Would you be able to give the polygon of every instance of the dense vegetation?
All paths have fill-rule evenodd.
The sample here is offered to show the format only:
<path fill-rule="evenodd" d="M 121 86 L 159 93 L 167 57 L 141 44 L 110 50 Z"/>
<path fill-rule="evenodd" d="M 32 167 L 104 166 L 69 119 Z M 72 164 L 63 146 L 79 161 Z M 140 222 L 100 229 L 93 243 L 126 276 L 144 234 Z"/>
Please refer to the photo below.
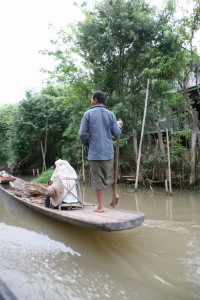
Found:
<path fill-rule="evenodd" d="M 140 180 L 166 178 L 167 159 L 165 131 L 168 127 L 170 134 L 170 148 L 172 172 L 174 176 L 183 178 L 192 184 L 198 180 L 198 161 L 196 149 L 195 122 L 195 108 L 199 100 L 199 87 L 195 95 L 189 94 L 186 87 L 188 80 L 189 73 L 197 71 L 199 57 L 193 43 L 195 33 L 199 30 L 200 18 L 200 6 L 198 0 L 193 1 L 193 11 L 180 19 L 175 18 L 177 8 L 173 1 L 168 1 L 162 11 L 158 11 L 142 0 L 106 0 L 98 2 L 91 11 L 83 2 L 82 7 L 85 17 L 84 21 L 69 26 L 57 32 L 57 39 L 52 42 L 53 50 L 44 50 L 42 54 L 53 56 L 58 64 L 53 71 L 43 70 L 49 74 L 46 88 L 37 93 L 27 91 L 26 96 L 18 105 L 8 106 L 0 106 L 0 133 L 2 145 L 0 151 L 0 164 L 4 169 L 5 165 L 13 166 L 16 171 L 24 171 L 34 168 L 38 168 L 43 171 L 51 167 L 56 159 L 61 158 L 68 160 L 80 172 L 82 161 L 82 149 L 78 136 L 79 125 L 84 112 L 90 105 L 90 99 L 94 90 L 101 89 L 107 93 L 106 107 L 115 112 L 116 116 L 124 120 L 123 134 L 120 141 L 120 170 L 122 174 L 135 174 L 137 158 L 137 144 L 139 140 L 142 126 L 146 88 L 148 79 L 150 79 L 149 94 L 141 161 Z M 190 147 L 192 136 L 194 148 Z M 162 126 L 161 120 L 165 120 L 165 127 Z M 164 132 L 159 138 L 162 128 Z M 195 162 L 191 153 L 195 154 Z M 86 169 L 88 164 L 85 159 Z M 84 156 L 88 155 L 85 150 Z M 175 89 L 179 85 L 180 89 Z"/>

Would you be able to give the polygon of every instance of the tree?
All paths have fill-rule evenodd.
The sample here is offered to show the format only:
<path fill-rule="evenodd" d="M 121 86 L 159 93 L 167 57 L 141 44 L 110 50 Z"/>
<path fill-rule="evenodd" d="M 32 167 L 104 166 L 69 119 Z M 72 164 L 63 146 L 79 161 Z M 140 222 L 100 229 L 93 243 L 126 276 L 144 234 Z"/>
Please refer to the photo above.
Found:
<path fill-rule="evenodd" d="M 19 103 L 17 112 L 15 118 L 15 128 L 12 145 L 18 162 L 18 167 L 24 169 L 29 167 L 32 165 L 36 165 L 41 168 L 43 161 L 41 150 L 41 145 L 43 145 L 43 150 L 46 144 L 46 162 L 47 166 L 54 165 L 56 158 L 61 157 L 61 149 L 63 141 L 62 136 L 67 124 L 66 112 L 58 109 L 56 104 L 54 102 L 54 97 L 48 94 L 48 90 L 44 90 L 40 93 L 26 92 L 26 98 Z"/>
<path fill-rule="evenodd" d="M 57 64 L 55 72 L 51 72 L 51 78 L 64 87 L 69 94 L 64 101 L 69 113 L 69 124 L 66 128 L 65 137 L 69 141 L 68 145 L 63 146 L 63 154 L 77 161 L 79 154 L 78 148 L 80 144 L 73 144 L 77 139 L 78 129 L 82 114 L 88 105 L 87 98 L 94 89 L 103 89 L 107 95 L 107 107 L 112 109 L 116 115 L 125 120 L 123 135 L 120 145 L 121 154 L 127 159 L 130 152 L 130 143 L 132 139 L 132 128 L 140 134 L 144 107 L 145 90 L 147 79 L 151 78 L 149 101 L 147 113 L 145 133 L 155 130 L 155 123 L 161 119 L 177 115 L 177 107 L 179 117 L 186 119 L 186 111 L 190 110 L 190 100 L 179 93 L 172 92 L 176 87 L 175 83 L 184 79 L 183 71 L 187 69 L 188 52 L 185 46 L 188 40 L 187 25 L 186 19 L 179 20 L 175 19 L 176 6 L 172 0 L 167 1 L 166 6 L 159 13 L 143 0 L 107 0 L 96 3 L 93 9 L 84 8 L 85 20 L 72 27 L 70 34 L 68 29 L 60 31 L 58 35 L 58 40 L 53 42 L 55 50 L 45 52 L 55 57 Z M 196 12 L 194 19 L 196 25 L 198 20 Z M 192 33 L 197 28 L 195 24 Z"/>
<path fill-rule="evenodd" d="M 8 163 L 12 163 L 12 165 L 15 161 L 11 145 L 12 137 L 12 129 L 14 126 L 13 122 L 16 109 L 16 105 L 4 105 L 0 106 L 0 138 L 1 142 L 0 155 L 0 165 L 5 165 Z"/>

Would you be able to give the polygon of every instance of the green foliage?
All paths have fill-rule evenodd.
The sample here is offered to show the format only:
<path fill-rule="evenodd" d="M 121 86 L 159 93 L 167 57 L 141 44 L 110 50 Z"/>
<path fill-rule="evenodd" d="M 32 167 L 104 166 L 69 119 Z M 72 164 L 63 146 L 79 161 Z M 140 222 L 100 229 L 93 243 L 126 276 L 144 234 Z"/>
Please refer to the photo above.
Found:
<path fill-rule="evenodd" d="M 185 101 L 184 97 L 182 93 L 169 93 L 168 91 L 168 100 L 169 104 L 172 108 L 176 110 L 176 114 L 178 112 L 180 112 L 184 110 L 184 101 Z"/>
<path fill-rule="evenodd" d="M 78 82 L 80 86 L 79 89 L 84 85 L 88 85 L 90 80 L 90 71 L 86 65 L 84 60 L 79 54 L 77 49 L 76 44 L 75 30 L 72 25 L 68 25 L 65 30 L 61 28 L 57 33 L 57 40 L 51 40 L 52 46 L 52 50 L 44 50 L 40 52 L 44 55 L 52 56 L 55 60 L 56 66 L 53 70 L 43 69 L 41 70 L 49 75 L 47 83 L 51 85 L 70 86 L 74 84 L 77 85 Z"/>
<path fill-rule="evenodd" d="M 157 159 L 158 161 L 158 156 L 154 154 L 150 154 L 152 155 L 149 155 L 147 159 L 144 160 L 144 166 L 143 170 L 145 174 L 148 174 L 146 175 L 150 178 L 152 178 L 152 172 L 154 165 L 158 162 Z"/>
<path fill-rule="evenodd" d="M 79 85 L 78 82 L 73 82 L 67 90 L 66 102 L 67 104 L 67 111 L 68 125 L 65 129 L 63 133 L 63 137 L 66 141 L 63 145 L 61 149 L 62 153 L 62 157 L 67 160 L 72 164 L 75 169 L 79 169 L 81 162 L 81 157 L 82 149 L 78 133 L 82 117 L 85 110 L 89 108 L 90 104 L 91 94 L 92 96 L 92 90 L 90 90 L 89 86 Z"/>
<path fill-rule="evenodd" d="M 88 8 L 86 4 L 82 5 L 85 15 L 85 19 L 73 26 L 68 26 L 57 33 L 57 39 L 52 42 L 52 50 L 44 50 L 43 54 L 51 56 L 56 60 L 56 66 L 54 70 L 42 70 L 49 74 L 46 88 L 39 93 L 27 92 L 26 96 L 15 109 L 0 108 L 0 134 L 2 145 L 0 152 L 0 162 L 13 161 L 22 169 L 33 165 L 42 166 L 41 143 L 44 148 L 47 135 L 47 149 L 46 159 L 47 167 L 53 165 L 56 159 L 61 158 L 68 160 L 76 169 L 80 169 L 82 156 L 82 149 L 78 135 L 79 126 L 84 112 L 90 105 L 90 100 L 94 90 L 100 89 L 106 92 L 106 107 L 115 112 L 116 116 L 124 121 L 123 133 L 120 140 L 120 159 L 122 171 L 134 169 L 132 143 L 132 129 L 135 128 L 139 137 L 142 125 L 147 79 L 151 78 L 145 128 L 145 134 L 155 132 L 155 123 L 160 120 L 171 121 L 176 131 L 182 130 L 182 137 L 187 145 L 191 137 L 191 133 L 188 125 L 188 111 L 192 113 L 192 103 L 186 92 L 182 93 L 176 91 L 177 82 L 184 89 L 188 79 L 189 72 L 194 69 L 199 61 L 199 57 L 193 44 L 193 37 L 199 28 L 200 10 L 198 0 L 194 1 L 195 5 L 192 14 L 187 14 L 180 20 L 174 17 L 178 8 L 173 0 L 166 1 L 166 6 L 159 12 L 143 0 L 106 0 L 96 2 L 93 9 Z M 172 165 L 180 173 L 184 164 L 184 168 L 188 168 L 188 156 L 187 149 L 181 147 L 180 136 L 178 140 L 173 137 L 171 145 Z M 163 173 L 167 163 L 167 157 L 151 151 L 148 157 L 144 155 L 144 171 L 152 175 L 154 167 L 158 174 Z M 87 150 L 83 156 L 87 157 Z"/>
<path fill-rule="evenodd" d="M 50 179 L 52 175 L 54 170 L 52 169 L 48 169 L 48 170 L 44 172 L 38 177 L 33 179 L 32 182 L 44 184 L 48 184 L 48 182 Z"/>
<path fill-rule="evenodd" d="M 186 140 L 189 141 L 191 140 L 191 137 L 192 135 L 190 126 L 188 124 L 186 125 L 185 125 L 183 130 L 181 134 L 182 134 L 183 138 L 184 136 Z"/>
<path fill-rule="evenodd" d="M 168 100 L 170 92 L 174 86 L 174 79 L 183 79 L 182 70 L 187 67 L 188 55 L 183 45 L 187 36 L 184 29 L 186 22 L 181 22 L 174 18 L 176 7 L 173 1 L 168 1 L 162 11 L 158 13 L 144 1 L 138 0 L 134 1 L 114 0 L 110 1 L 106 0 L 105 1 L 97 2 L 92 9 L 88 9 L 86 3 L 82 5 L 85 16 L 85 20 L 75 25 L 59 31 L 57 40 L 52 42 L 55 48 L 54 50 L 43 52 L 55 58 L 57 65 L 50 78 L 62 84 L 66 84 L 70 86 L 78 83 L 84 94 L 87 85 L 87 91 L 95 89 L 101 89 L 107 92 L 107 107 L 119 113 L 119 117 L 123 117 L 126 121 L 128 128 L 133 127 L 140 128 L 144 105 L 145 90 L 147 81 L 147 77 L 152 77 L 154 81 L 150 92 L 151 94 L 150 105 L 154 110 L 148 110 L 147 117 L 147 126 L 151 127 L 151 125 L 160 118 L 171 112 L 168 107 L 172 105 Z M 169 100 L 173 101 L 173 108 L 176 104 L 174 98 Z M 76 126 L 72 126 L 69 132 L 76 128 Z M 72 90 L 76 93 L 75 89 Z"/>
<path fill-rule="evenodd" d="M 172 176 L 179 177 L 188 177 L 188 175 L 190 171 L 190 151 L 188 151 L 185 138 L 181 132 L 179 136 L 177 133 L 174 135 L 170 135 L 170 164 Z M 154 177 L 154 179 L 160 180 L 161 178 L 165 179 L 166 178 L 166 174 L 165 173 L 168 167 L 168 157 L 167 150 L 165 155 L 161 155 L 157 149 L 156 153 L 153 153 L 148 156 L 144 161 L 144 173 L 150 178 Z M 153 149 L 150 150 L 153 151 Z"/>
<path fill-rule="evenodd" d="M 122 96 L 124 90 L 128 83 L 129 88 L 132 81 L 132 77 L 135 77 L 138 71 L 142 72 L 143 67 L 149 58 L 147 53 L 150 48 L 150 42 L 155 34 L 155 23 L 153 19 L 153 10 L 143 1 L 132 1 L 115 0 L 111 1 L 104 1 L 96 4 L 95 8 L 91 11 L 87 12 L 86 18 L 84 22 L 80 22 L 77 31 L 77 42 L 80 53 L 90 65 L 93 71 L 93 77 L 95 84 L 111 95 L 114 91 L 118 97 Z"/>
<path fill-rule="evenodd" d="M 1 142 L 0 155 L 0 165 L 3 165 L 9 163 L 14 163 L 15 161 L 13 153 L 13 150 L 11 146 L 12 140 L 12 136 L 14 125 L 14 118 L 16 111 L 16 106 L 14 105 L 2 105 L 4 106 L 0 106 L 0 138 Z"/>
<path fill-rule="evenodd" d="M 150 178 L 156 180 L 162 180 L 166 178 L 165 169 L 166 171 L 167 165 L 167 155 L 163 155 L 158 151 L 154 151 L 156 152 L 149 155 L 144 159 L 143 166 L 143 172 L 145 175 L 145 177 Z M 153 149 L 150 150 L 153 152 Z"/>
<path fill-rule="evenodd" d="M 190 163 L 189 160 L 189 155 L 188 151 L 186 147 L 182 145 L 181 136 L 175 135 L 177 136 L 172 136 L 172 137 L 170 141 L 170 156 L 171 166 L 172 170 L 177 170 L 175 171 L 179 174 L 182 174 L 183 170 L 189 172 Z"/>
<path fill-rule="evenodd" d="M 15 129 L 13 133 L 13 138 L 12 145 L 18 162 L 18 166 L 23 168 L 31 165 L 32 164 L 41 167 L 42 161 L 41 144 L 43 148 L 45 148 L 45 141 L 47 135 L 46 152 L 46 160 L 47 166 L 54 164 L 55 159 L 61 156 L 62 135 L 67 125 L 66 111 L 58 110 L 57 105 L 54 104 L 54 97 L 45 93 L 48 91 L 44 91 L 41 93 L 35 94 L 31 92 L 27 93 L 26 98 L 22 101 L 19 104 L 16 116 L 15 125 Z"/>

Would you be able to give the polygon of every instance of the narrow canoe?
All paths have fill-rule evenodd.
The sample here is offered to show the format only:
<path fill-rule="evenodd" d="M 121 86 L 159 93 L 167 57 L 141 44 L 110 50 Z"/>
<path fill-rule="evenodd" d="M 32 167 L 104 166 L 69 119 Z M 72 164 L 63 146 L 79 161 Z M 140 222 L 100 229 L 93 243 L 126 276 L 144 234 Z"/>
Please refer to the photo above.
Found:
<path fill-rule="evenodd" d="M 0 277 L 0 299 L 3 300 L 17 300 L 17 299 L 13 293 L 2 279 Z"/>
<path fill-rule="evenodd" d="M 90 203 L 84 203 L 83 207 L 79 206 L 80 207 L 75 206 L 71 209 L 63 209 L 59 210 L 54 208 L 49 208 L 45 207 L 44 203 L 44 199 L 38 199 L 38 197 L 34 197 L 30 198 L 18 196 L 16 192 L 18 188 L 22 190 L 26 183 L 24 180 L 17 178 L 12 184 L 12 188 L 7 184 L 0 184 L 0 196 L 7 197 L 13 199 L 42 214 L 58 220 L 64 222 L 78 226 L 91 229 L 102 231 L 116 231 L 130 229 L 137 227 L 143 223 L 144 219 L 144 213 L 140 212 L 133 211 L 123 210 L 116 208 L 105 208 L 104 213 L 100 213 L 94 212 L 94 204 Z"/>
<path fill-rule="evenodd" d="M 0 175 L 0 183 L 9 183 L 10 181 L 14 181 L 15 179 L 13 177 Z"/>

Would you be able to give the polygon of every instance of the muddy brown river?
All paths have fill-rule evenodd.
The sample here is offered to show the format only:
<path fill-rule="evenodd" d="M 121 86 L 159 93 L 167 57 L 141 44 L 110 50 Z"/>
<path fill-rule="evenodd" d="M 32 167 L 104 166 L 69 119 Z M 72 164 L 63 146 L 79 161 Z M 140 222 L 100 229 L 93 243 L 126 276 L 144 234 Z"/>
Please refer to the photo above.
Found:
<path fill-rule="evenodd" d="M 117 207 L 145 212 L 145 221 L 140 227 L 126 231 L 114 232 L 100 232 L 84 229 L 61 223 L 34 212 L 13 200 L 9 200 L 0 196 L 0 277 L 7 285 L 18 299 L 24 300 L 97 299 L 169 300 L 185 300 L 200 299 L 200 192 L 196 191 L 173 189 L 172 197 L 166 194 L 164 188 L 155 188 L 153 192 L 149 189 L 139 189 L 136 193 L 132 187 L 119 187 L 120 202 Z M 87 187 L 82 187 L 84 199 L 91 202 L 95 202 L 94 193 Z M 104 194 L 105 205 L 109 205 L 111 194 L 107 190 Z"/>

